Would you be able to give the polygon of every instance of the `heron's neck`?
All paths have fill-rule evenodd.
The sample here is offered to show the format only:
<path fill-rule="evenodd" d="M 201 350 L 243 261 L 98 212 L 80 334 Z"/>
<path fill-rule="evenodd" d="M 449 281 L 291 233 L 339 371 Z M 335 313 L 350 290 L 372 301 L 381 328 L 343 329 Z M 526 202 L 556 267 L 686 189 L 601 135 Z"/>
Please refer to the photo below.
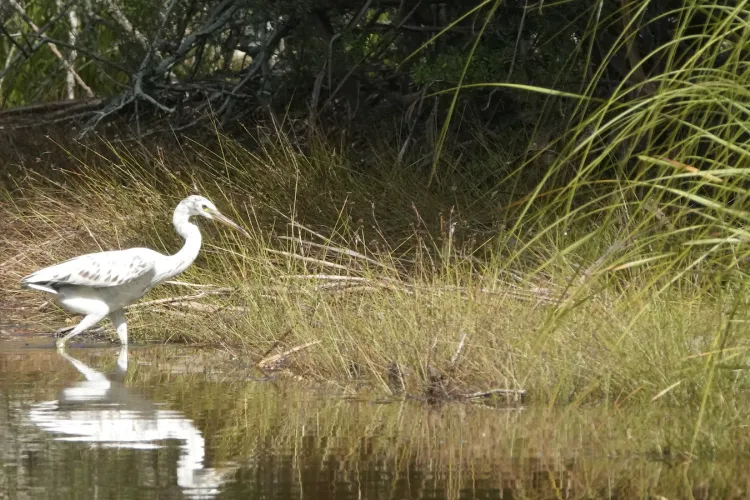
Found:
<path fill-rule="evenodd" d="M 198 227 L 189 221 L 189 213 L 186 207 L 178 205 L 173 216 L 173 224 L 178 234 L 184 238 L 185 242 L 182 248 L 176 254 L 172 255 L 167 258 L 168 263 L 160 274 L 160 281 L 168 279 L 179 274 L 189 267 L 196 258 L 199 252 L 202 241 L 201 234 Z"/>

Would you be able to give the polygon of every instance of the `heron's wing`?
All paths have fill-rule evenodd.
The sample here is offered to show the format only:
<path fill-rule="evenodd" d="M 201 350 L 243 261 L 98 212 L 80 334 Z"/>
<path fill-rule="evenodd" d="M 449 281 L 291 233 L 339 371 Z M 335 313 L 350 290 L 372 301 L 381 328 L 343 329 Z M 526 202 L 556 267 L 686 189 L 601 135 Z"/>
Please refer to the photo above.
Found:
<path fill-rule="evenodd" d="M 40 270 L 25 277 L 20 282 L 25 286 L 42 285 L 42 288 L 49 288 L 53 291 L 61 286 L 72 285 L 95 287 L 106 287 L 122 285 L 137 279 L 154 271 L 156 260 L 159 254 L 149 249 L 141 248 L 103 252 L 84 255 Z"/>

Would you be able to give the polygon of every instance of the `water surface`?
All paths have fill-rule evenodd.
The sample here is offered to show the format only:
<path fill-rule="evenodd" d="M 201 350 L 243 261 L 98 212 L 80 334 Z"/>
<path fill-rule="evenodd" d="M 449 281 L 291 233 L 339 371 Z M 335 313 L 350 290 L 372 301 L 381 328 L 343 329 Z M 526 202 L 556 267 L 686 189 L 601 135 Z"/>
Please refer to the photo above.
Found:
<path fill-rule="evenodd" d="M 380 400 L 357 397 L 344 387 L 265 377 L 215 351 L 174 346 L 70 348 L 66 354 L 56 352 L 49 337 L 0 338 L 0 498 L 115 498 L 119 499 L 224 498 L 290 499 L 599 498 L 749 498 L 750 480 L 746 431 L 731 437 L 732 449 L 715 446 L 703 454 L 711 458 L 692 458 L 685 453 L 695 415 L 655 408 L 615 410 L 590 409 L 496 408 L 454 403 L 432 406 L 407 399 Z"/>

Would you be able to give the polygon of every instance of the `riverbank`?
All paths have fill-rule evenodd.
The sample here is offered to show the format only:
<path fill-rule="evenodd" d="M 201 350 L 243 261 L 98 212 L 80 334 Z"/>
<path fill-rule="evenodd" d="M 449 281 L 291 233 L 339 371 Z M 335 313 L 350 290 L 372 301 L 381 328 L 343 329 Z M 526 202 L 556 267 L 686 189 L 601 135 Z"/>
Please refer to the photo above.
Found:
<path fill-rule="evenodd" d="M 18 278 L 33 270 L 86 252 L 141 246 L 172 253 L 181 245 L 169 222 L 174 205 L 191 191 L 203 193 L 250 231 L 250 239 L 201 221 L 205 245 L 197 262 L 175 282 L 157 288 L 128 312 L 133 341 L 182 342 L 215 346 L 268 372 L 285 370 L 297 377 L 430 400 L 492 400 L 496 403 L 527 401 L 581 405 L 595 403 L 619 406 L 655 402 L 701 408 L 715 399 L 718 403 L 749 385 L 744 369 L 748 338 L 741 282 L 719 281 L 704 271 L 713 264 L 706 258 L 696 261 L 663 231 L 663 218 L 640 219 L 633 206 L 607 205 L 609 198 L 561 212 L 557 205 L 515 203 L 458 184 L 426 189 L 421 178 L 405 168 L 356 168 L 343 151 L 324 147 L 303 154 L 280 136 L 254 150 L 222 138 L 212 148 L 194 143 L 182 144 L 167 154 L 161 149 L 106 147 L 88 154 L 73 168 L 50 175 L 29 175 L 4 191 L 1 210 L 3 240 L 1 248 L 3 302 L 12 306 L 9 318 L 52 328 L 71 318 L 38 293 L 17 289 Z"/>

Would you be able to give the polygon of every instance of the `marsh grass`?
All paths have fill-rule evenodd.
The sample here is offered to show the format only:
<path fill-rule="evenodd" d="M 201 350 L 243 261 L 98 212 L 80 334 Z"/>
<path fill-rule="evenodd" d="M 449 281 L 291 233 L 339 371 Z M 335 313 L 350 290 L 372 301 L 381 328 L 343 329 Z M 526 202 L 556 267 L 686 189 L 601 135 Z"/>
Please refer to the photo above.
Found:
<path fill-rule="evenodd" d="M 279 133 L 266 135 L 255 150 L 220 136 L 212 147 L 188 141 L 168 153 L 143 147 L 126 149 L 110 144 L 86 150 L 87 162 L 50 177 L 29 175 L 22 186 L 5 191 L 3 205 L 2 287 L 19 320 L 57 327 L 67 316 L 37 294 L 17 289 L 18 278 L 33 270 L 86 252 L 142 245 L 172 253 L 181 245 L 169 222 L 173 206 L 188 193 L 196 191 L 211 197 L 224 212 L 243 223 L 253 237 L 247 239 L 202 221 L 205 247 L 197 262 L 174 283 L 160 286 L 129 311 L 133 340 L 201 343 L 217 346 L 249 365 L 261 362 L 268 371 L 289 371 L 297 376 L 425 399 L 450 399 L 493 389 L 525 390 L 533 400 L 579 405 L 602 400 L 615 405 L 657 399 L 687 406 L 725 398 L 748 385 L 745 374 L 747 327 L 741 278 L 718 271 L 727 255 L 696 254 L 693 246 L 684 246 L 683 228 L 667 232 L 653 212 L 641 213 L 644 203 L 612 202 L 619 192 L 592 197 L 585 212 L 572 206 L 567 212 L 541 198 L 535 211 L 521 204 L 493 220 L 487 214 L 498 208 L 495 200 L 467 195 L 468 190 L 423 189 L 420 178 L 410 173 L 352 168 L 343 152 L 322 143 L 303 154 Z M 663 247 L 687 248 L 694 261 L 681 253 Z M 683 216 L 670 215 L 674 225 Z"/>
<path fill-rule="evenodd" d="M 746 454 L 748 436 L 744 429 L 746 403 L 740 401 L 710 415 L 711 427 L 701 433 L 691 451 L 695 415 L 692 408 L 664 399 L 646 405 L 592 406 L 547 408 L 540 406 L 504 409 L 448 403 L 430 407 L 408 400 L 375 400 L 372 396 L 354 397 L 345 390 L 330 389 L 330 384 L 300 383 L 278 379 L 271 384 L 233 380 L 231 372 L 210 381 L 201 373 L 167 375 L 170 365 L 182 364 L 185 352 L 135 350 L 134 360 L 151 362 L 130 374 L 129 385 L 160 401 L 170 401 L 204 430 L 213 465 L 232 463 L 250 471 L 263 488 L 267 481 L 285 476 L 287 468 L 296 469 L 291 484 L 307 492 L 322 474 L 327 484 L 358 485 L 367 496 L 378 497 L 380 488 L 392 491 L 410 483 L 413 493 L 439 490 L 446 498 L 461 498 L 471 490 L 476 497 L 494 489 L 525 498 L 555 497 L 564 490 L 570 498 L 644 498 L 657 495 L 703 498 L 740 498 L 747 490 Z M 211 365 L 212 355 L 191 353 L 198 365 Z M 277 457 L 288 457 L 287 461 L 276 462 Z"/>

